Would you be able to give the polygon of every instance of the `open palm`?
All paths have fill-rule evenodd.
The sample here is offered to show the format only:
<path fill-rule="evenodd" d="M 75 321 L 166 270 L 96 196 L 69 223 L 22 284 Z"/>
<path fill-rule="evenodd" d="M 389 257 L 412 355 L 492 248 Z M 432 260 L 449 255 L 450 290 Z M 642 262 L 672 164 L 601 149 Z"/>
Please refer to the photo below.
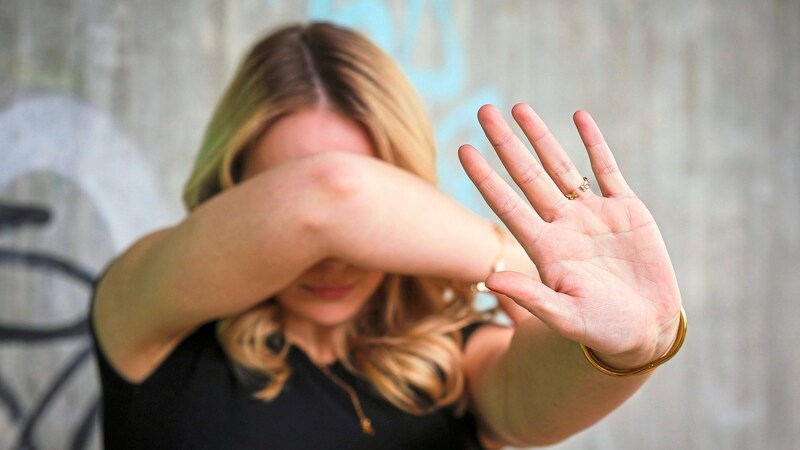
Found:
<path fill-rule="evenodd" d="M 510 297 L 564 337 L 589 346 L 608 363 L 620 368 L 633 367 L 657 358 L 669 347 L 676 334 L 681 300 L 673 268 L 658 227 L 646 207 L 629 188 L 598 128 L 588 113 L 579 110 L 573 118 L 589 155 L 591 165 L 602 195 L 598 196 L 584 186 L 584 179 L 542 121 L 528 105 L 518 104 L 511 110 L 514 118 L 534 148 L 541 164 L 533 156 L 494 107 L 487 105 L 478 112 L 479 121 L 503 164 L 530 203 L 525 202 L 488 164 L 473 147 L 466 145 L 459 148 L 459 157 L 465 170 L 491 208 L 506 225 L 538 268 L 541 282 L 517 272 L 499 272 L 489 277 L 485 284 L 492 290 Z"/>

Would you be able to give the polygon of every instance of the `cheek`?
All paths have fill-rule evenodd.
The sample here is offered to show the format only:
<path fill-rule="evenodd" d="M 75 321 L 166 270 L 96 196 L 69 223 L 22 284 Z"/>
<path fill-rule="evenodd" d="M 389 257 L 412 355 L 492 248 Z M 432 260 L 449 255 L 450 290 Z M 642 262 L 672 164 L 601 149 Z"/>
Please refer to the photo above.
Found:
<path fill-rule="evenodd" d="M 376 272 L 368 275 L 364 277 L 364 283 L 368 288 L 371 295 L 381 284 L 385 280 L 386 274 L 381 272 Z"/>

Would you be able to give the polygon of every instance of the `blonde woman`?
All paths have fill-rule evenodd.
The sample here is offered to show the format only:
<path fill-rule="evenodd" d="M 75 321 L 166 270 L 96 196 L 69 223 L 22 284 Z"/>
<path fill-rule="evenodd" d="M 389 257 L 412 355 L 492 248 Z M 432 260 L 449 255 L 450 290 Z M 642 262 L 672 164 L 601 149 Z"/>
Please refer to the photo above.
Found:
<path fill-rule="evenodd" d="M 538 164 L 494 107 L 486 106 L 477 113 L 486 135 L 530 204 L 516 195 L 472 148 L 464 145 L 458 153 L 466 172 L 512 234 L 469 212 L 435 188 L 435 152 L 432 131 L 419 100 L 391 59 L 358 33 L 325 23 L 283 28 L 257 43 L 243 62 L 213 115 L 183 197 L 189 215 L 176 225 L 145 236 L 107 266 L 94 291 L 91 315 L 103 391 L 104 442 L 107 448 L 287 448 L 489 448 L 552 444 L 594 423 L 622 403 L 646 381 L 650 370 L 677 352 L 685 326 L 677 284 L 662 238 L 649 212 L 627 186 L 591 117 L 576 112 L 575 123 L 588 151 L 601 194 L 594 194 L 535 113 L 521 104 L 512 113 L 542 162 Z M 472 306 L 473 285 L 485 280 L 515 320 L 514 328 L 495 325 Z"/>

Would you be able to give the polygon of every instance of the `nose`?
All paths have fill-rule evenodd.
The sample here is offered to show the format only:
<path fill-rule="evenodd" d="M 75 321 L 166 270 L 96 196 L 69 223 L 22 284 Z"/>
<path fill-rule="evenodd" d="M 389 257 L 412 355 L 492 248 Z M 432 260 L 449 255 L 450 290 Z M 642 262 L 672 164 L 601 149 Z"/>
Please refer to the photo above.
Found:
<path fill-rule="evenodd" d="M 339 259 L 333 258 L 328 258 L 323 260 L 318 264 L 321 269 L 332 271 L 341 271 L 347 268 L 348 264 L 344 261 Z"/>
<path fill-rule="evenodd" d="M 333 258 L 329 258 L 319 262 L 312 270 L 313 276 L 315 280 L 324 284 L 336 284 L 341 282 L 352 275 L 349 270 L 350 266 L 344 261 Z"/>

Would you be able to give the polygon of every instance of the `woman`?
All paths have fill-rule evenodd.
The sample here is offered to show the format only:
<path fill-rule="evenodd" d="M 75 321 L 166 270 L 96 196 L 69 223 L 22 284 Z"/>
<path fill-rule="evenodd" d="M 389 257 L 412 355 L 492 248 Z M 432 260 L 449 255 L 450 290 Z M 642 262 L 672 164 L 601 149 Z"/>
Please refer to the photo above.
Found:
<path fill-rule="evenodd" d="M 588 426 L 618 406 L 646 381 L 646 372 L 677 352 L 685 329 L 679 292 L 663 241 L 650 214 L 625 183 L 595 124 L 584 111 L 574 117 L 586 147 L 603 196 L 595 195 L 532 109 L 518 104 L 512 112 L 542 161 L 540 166 L 492 106 L 480 109 L 478 119 L 507 169 L 531 204 L 524 203 L 469 145 L 459 149 L 459 157 L 469 177 L 513 234 L 513 238 L 458 205 L 435 188 L 434 139 L 419 100 L 390 58 L 357 33 L 327 24 L 285 27 L 257 43 L 242 64 L 214 114 L 183 196 L 189 215 L 181 223 L 143 237 L 108 266 L 97 285 L 92 305 L 92 323 L 104 395 L 104 437 L 107 448 L 492 448 L 554 443 Z M 485 280 L 516 322 L 513 328 L 493 325 L 471 306 L 473 284 Z"/>

